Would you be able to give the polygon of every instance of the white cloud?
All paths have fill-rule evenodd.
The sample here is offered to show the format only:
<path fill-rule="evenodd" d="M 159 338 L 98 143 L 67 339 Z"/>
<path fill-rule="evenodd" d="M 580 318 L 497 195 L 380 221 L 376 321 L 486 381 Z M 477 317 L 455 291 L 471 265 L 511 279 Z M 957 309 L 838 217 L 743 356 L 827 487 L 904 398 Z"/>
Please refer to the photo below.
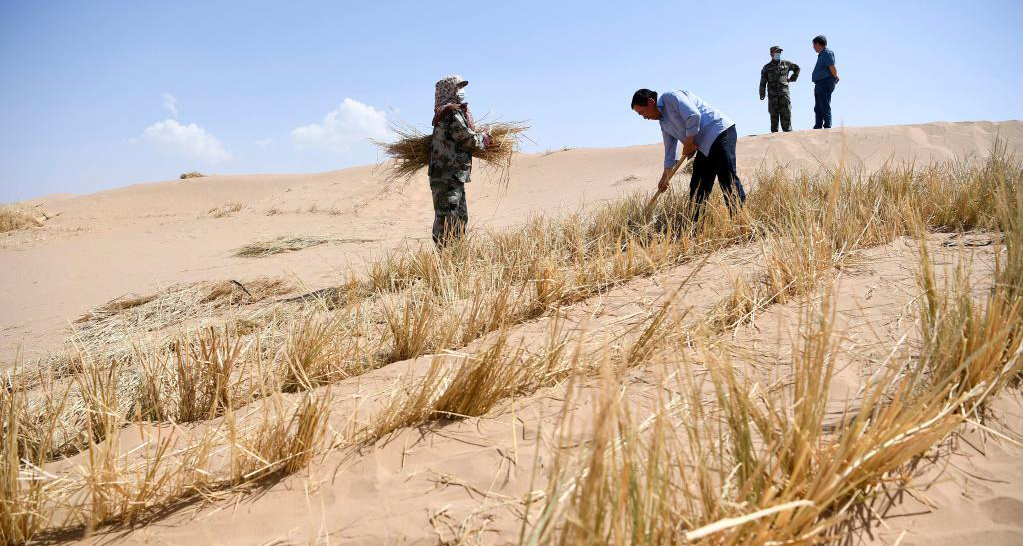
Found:
<path fill-rule="evenodd" d="M 292 142 L 299 148 L 320 148 L 338 152 L 348 152 L 352 145 L 369 138 L 384 139 L 390 135 L 387 125 L 387 115 L 373 107 L 345 97 L 339 108 L 325 115 L 322 123 L 306 125 L 295 128 L 291 133 Z"/>
<path fill-rule="evenodd" d="M 178 99 L 173 95 L 169 93 L 162 93 L 163 101 L 163 107 L 168 110 L 170 114 L 174 119 L 178 119 L 178 108 L 177 110 Z"/>
<path fill-rule="evenodd" d="M 214 163 L 232 158 L 219 139 L 194 123 L 184 125 L 173 119 L 168 119 L 156 123 L 145 129 L 139 137 L 131 139 L 132 143 L 145 142 L 164 152 L 192 159 Z"/>

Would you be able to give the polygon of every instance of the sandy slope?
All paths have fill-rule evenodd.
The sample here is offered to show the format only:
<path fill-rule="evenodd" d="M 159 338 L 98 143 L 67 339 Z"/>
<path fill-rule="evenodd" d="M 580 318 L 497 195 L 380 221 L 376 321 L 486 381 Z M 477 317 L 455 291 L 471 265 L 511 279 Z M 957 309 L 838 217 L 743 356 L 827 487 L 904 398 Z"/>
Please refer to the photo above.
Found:
<path fill-rule="evenodd" d="M 45 201 L 48 212 L 61 213 L 43 228 L 0 238 L 0 357 L 9 359 L 23 343 L 28 354 L 39 354 L 63 341 L 65 324 L 90 307 L 127 293 L 145 294 L 172 283 L 294 274 L 312 288 L 331 284 L 342 269 L 398 244 L 421 245 L 433 216 L 424 180 L 418 178 L 402 193 L 378 198 L 380 183 L 371 166 L 314 175 L 256 175 L 144 184 L 92 195 Z M 362 452 L 334 452 L 256 496 L 240 496 L 167 514 L 153 525 L 85 539 L 94 544 L 434 544 L 473 530 L 487 543 L 515 543 L 521 497 L 529 491 L 535 453 L 548 457 L 554 426 L 567 402 L 565 385 L 503 405 L 482 418 L 400 432 Z M 1015 439 L 1001 442 L 966 429 L 947 465 L 928 469 L 919 499 L 906 499 L 890 509 L 886 524 L 861 540 L 876 544 L 988 544 L 1018 544 L 1023 538 L 1023 489 L 1018 402 L 1007 397 L 997 402 L 1003 422 L 988 424 Z M 519 157 L 508 193 L 481 179 L 470 188 L 470 207 L 477 227 L 510 225 L 531 213 L 567 211 L 653 185 L 659 172 L 659 145 L 609 150 L 573 150 Z M 875 168 L 890 159 L 928 161 L 987 151 L 998 134 L 1015 150 L 1023 146 L 1023 122 L 979 122 L 796 133 L 742 138 L 740 152 L 743 171 L 777 162 L 792 168 L 814 168 L 843 159 L 852 167 Z M 913 241 L 900 240 L 869 251 L 835 285 L 837 316 L 847 357 L 831 390 L 839 406 L 912 324 L 901 319 L 913 304 L 917 258 Z M 566 309 L 566 326 L 596 348 L 637 322 L 685 278 L 691 265 L 644 277 Z M 776 379 L 786 374 L 784 351 L 802 312 L 798 304 L 776 305 L 730 337 L 745 373 Z M 677 304 L 702 313 L 729 291 L 731 278 L 756 268 L 758 249 L 738 247 L 714 254 Z M 364 415 L 385 386 L 405 374 L 421 375 L 430 361 L 427 357 L 396 363 L 334 386 L 333 422 L 340 428 L 353 413 Z M 280 235 L 330 235 L 374 241 L 318 247 L 265 259 L 235 259 L 230 252 L 241 244 Z M 995 244 L 968 250 L 979 291 L 990 285 Z M 583 383 L 569 410 L 583 436 L 592 418 L 592 384 Z M 659 388 L 656 365 L 635 370 L 629 395 L 639 403 Z M 516 326 L 514 336 L 528 343 L 543 343 L 549 318 Z M 237 201 L 246 207 L 228 218 L 207 217 L 208 208 Z M 930 251 L 947 255 L 938 261 L 950 265 L 956 258 L 934 235 Z M 121 436 L 126 449 L 139 442 L 140 428 L 130 427 Z"/>
<path fill-rule="evenodd" d="M 524 496 L 545 486 L 532 482 L 534 468 L 549 466 L 557 446 L 584 445 L 593 427 L 597 378 L 543 389 L 532 396 L 504 403 L 482 417 L 402 430 L 364 449 L 335 451 L 258 494 L 234 494 L 205 506 L 190 506 L 164 515 L 153 524 L 85 539 L 86 544 L 417 544 L 457 544 L 456 538 L 478 539 L 485 544 L 516 544 Z M 885 510 L 884 526 L 855 536 L 852 544 L 891 545 L 905 532 L 902 543 L 953 546 L 960 544 L 1014 545 L 1023 537 L 1017 513 L 1023 504 L 1023 476 L 1019 462 L 1023 447 L 966 429 L 954 453 L 943 450 L 941 457 L 958 465 L 927 466 L 917 494 L 931 504 L 924 506 L 909 498 Z M 861 260 L 840 275 L 831 290 L 836 312 L 836 332 L 842 332 L 831 396 L 836 416 L 900 338 L 916 330 L 911 315 L 917 291 L 915 272 L 919 262 L 915 242 L 905 238 L 864 252 Z M 638 278 L 601 295 L 563 309 L 563 325 L 572 340 L 583 339 L 585 354 L 596 354 L 612 340 L 638 333 L 629 327 L 642 323 L 651 309 L 667 300 L 698 265 L 690 263 L 647 278 Z M 790 380 L 790 345 L 805 310 L 802 301 L 769 307 L 753 325 L 742 326 L 729 336 L 733 366 L 765 385 Z M 391 395 L 389 386 L 402 377 L 421 377 L 429 367 L 430 357 L 400 362 L 333 385 L 332 424 L 341 431 L 353 414 L 367 416 Z M 715 252 L 672 303 L 697 318 L 730 290 L 730 279 L 760 267 L 761 251 L 754 245 Z M 946 235 L 931 236 L 928 251 L 942 267 L 938 274 L 939 283 L 959 258 L 967 255 L 978 292 L 990 288 L 996 244 L 960 251 L 943 247 Z M 652 354 L 650 363 L 630 372 L 627 395 L 636 408 L 671 387 L 657 362 L 678 361 L 680 354 Z M 534 350 L 543 346 L 552 322 L 549 317 L 515 326 L 510 336 Z M 988 425 L 1018 439 L 1020 404 L 1007 396 L 999 401 L 999 412 L 1006 420 Z M 125 452 L 143 440 L 131 426 L 121 436 Z M 557 426 L 563 415 L 576 424 L 572 436 L 559 436 Z M 702 357 L 694 350 L 680 356 L 699 365 Z M 465 351 L 487 344 L 487 338 L 472 343 Z M 81 454 L 61 464 L 80 463 Z M 967 441 L 983 447 L 979 454 Z M 258 402 L 244 410 L 255 413 Z"/>
<path fill-rule="evenodd" d="M 20 354 L 32 358 L 60 346 L 70 322 L 90 308 L 123 295 L 151 293 L 173 283 L 272 276 L 293 276 L 313 289 L 332 284 L 340 271 L 361 265 L 366 257 L 398 245 L 419 245 L 428 235 L 433 213 L 425 177 L 415 178 L 402 192 L 381 196 L 382 180 L 373 166 L 317 174 L 227 176 L 142 184 L 73 198 L 63 194 L 37 200 L 51 214 L 59 214 L 43 228 L 0 237 L 0 366 L 7 366 Z M 615 149 L 578 149 L 517 157 L 511 186 L 505 192 L 480 172 L 469 189 L 470 212 L 474 227 L 500 227 L 518 222 L 530 214 L 570 211 L 632 191 L 652 189 L 659 175 L 662 149 L 659 144 Z M 875 168 L 887 162 L 947 160 L 961 155 L 986 153 L 999 135 L 1013 150 L 1023 146 L 1023 121 L 938 123 L 910 126 L 874 127 L 741 137 L 738 152 L 741 171 L 779 164 L 792 168 L 812 169 L 844 163 L 848 168 Z M 372 241 L 329 245 L 263 259 L 232 258 L 232 250 L 246 243 L 283 235 L 324 235 Z M 239 203 L 245 208 L 229 217 L 210 218 L 207 210 L 229 203 Z M 656 136 L 657 125 L 650 123 L 652 136 Z"/>

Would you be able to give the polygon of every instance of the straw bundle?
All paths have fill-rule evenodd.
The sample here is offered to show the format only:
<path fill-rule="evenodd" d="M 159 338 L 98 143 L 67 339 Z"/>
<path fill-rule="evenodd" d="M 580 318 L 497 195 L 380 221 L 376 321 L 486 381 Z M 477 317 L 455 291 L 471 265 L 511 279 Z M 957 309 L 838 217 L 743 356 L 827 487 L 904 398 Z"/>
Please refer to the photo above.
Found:
<path fill-rule="evenodd" d="M 415 173 L 429 165 L 432 134 L 425 134 L 411 125 L 394 125 L 391 130 L 399 136 L 395 142 L 386 142 L 374 141 L 392 161 L 386 168 L 385 177 L 388 182 L 410 179 Z M 487 168 L 492 169 L 502 183 L 507 184 L 510 177 L 510 167 L 513 154 L 518 151 L 523 134 L 528 128 L 524 124 L 513 122 L 496 122 L 492 123 L 481 123 L 476 127 L 479 132 L 489 133 L 493 143 L 484 150 L 473 150 L 473 157 L 482 160 Z"/>

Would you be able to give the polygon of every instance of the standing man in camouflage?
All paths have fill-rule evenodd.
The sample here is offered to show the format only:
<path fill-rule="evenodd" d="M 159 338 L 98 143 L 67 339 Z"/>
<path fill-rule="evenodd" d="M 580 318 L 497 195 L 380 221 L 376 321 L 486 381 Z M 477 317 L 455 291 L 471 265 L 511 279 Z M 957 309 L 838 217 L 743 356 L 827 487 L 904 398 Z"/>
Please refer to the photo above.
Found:
<path fill-rule="evenodd" d="M 780 119 L 782 131 L 791 132 L 791 103 L 788 84 L 797 80 L 800 70 L 799 66 L 789 61 L 781 59 L 782 48 L 776 45 L 770 48 L 771 61 L 762 67 L 759 90 L 760 100 L 764 100 L 766 94 L 771 124 L 771 132 L 777 132 Z"/>
<path fill-rule="evenodd" d="M 473 119 L 465 99 L 464 90 L 469 82 L 456 75 L 443 78 L 436 83 L 431 153 L 428 171 L 435 213 L 432 235 L 434 242 L 439 248 L 464 237 L 468 216 L 464 185 L 470 181 L 473 150 L 484 150 L 490 143 L 490 136 L 476 131 Z"/>

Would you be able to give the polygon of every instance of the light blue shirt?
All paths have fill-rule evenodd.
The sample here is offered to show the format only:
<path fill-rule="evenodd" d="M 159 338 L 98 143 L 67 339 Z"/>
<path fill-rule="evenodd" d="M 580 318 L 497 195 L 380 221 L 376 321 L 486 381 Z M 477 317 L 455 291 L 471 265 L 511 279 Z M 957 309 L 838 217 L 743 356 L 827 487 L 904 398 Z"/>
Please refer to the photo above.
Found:
<path fill-rule="evenodd" d="M 674 90 L 660 94 L 656 104 L 661 115 L 660 124 L 665 148 L 664 165 L 666 169 L 674 166 L 677 156 L 677 143 L 694 135 L 697 148 L 705 155 L 709 155 L 711 147 L 718 136 L 734 124 L 726 115 L 701 99 L 696 95 L 686 91 Z"/>

